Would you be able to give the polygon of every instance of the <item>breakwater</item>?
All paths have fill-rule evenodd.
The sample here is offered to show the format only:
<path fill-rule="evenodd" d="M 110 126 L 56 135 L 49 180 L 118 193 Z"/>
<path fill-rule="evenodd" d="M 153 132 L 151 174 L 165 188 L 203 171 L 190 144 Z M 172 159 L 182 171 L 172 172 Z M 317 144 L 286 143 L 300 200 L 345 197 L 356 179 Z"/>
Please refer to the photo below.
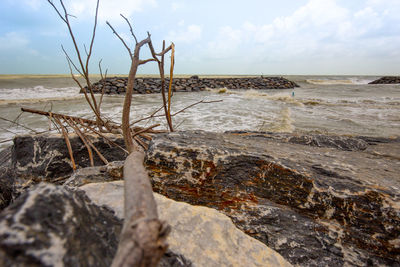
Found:
<path fill-rule="evenodd" d="M 290 89 L 295 87 L 299 87 L 297 84 L 282 77 L 252 77 L 230 78 L 200 78 L 197 76 L 193 76 L 189 78 L 174 78 L 172 87 L 174 91 L 188 92 L 197 91 L 203 91 L 207 88 L 247 89 Z M 93 84 L 93 91 L 96 93 L 101 93 L 103 89 L 105 94 L 124 94 L 126 91 L 128 77 L 114 77 L 109 78 L 103 79 Z M 138 78 L 135 80 L 134 91 L 135 94 L 144 94 L 159 93 L 161 90 L 161 78 Z M 169 79 L 165 79 L 166 88 L 168 87 Z"/>
<path fill-rule="evenodd" d="M 370 84 L 400 84 L 400 76 L 385 76 L 369 83 Z"/>

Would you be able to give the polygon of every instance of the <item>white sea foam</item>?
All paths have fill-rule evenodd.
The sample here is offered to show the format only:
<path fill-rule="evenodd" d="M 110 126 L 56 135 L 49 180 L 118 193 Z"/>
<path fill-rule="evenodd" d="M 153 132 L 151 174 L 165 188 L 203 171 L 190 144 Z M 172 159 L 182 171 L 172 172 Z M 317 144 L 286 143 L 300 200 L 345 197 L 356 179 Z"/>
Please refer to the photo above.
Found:
<path fill-rule="evenodd" d="M 359 85 L 368 84 L 368 83 L 373 81 L 373 79 L 369 79 L 356 77 L 350 77 L 352 78 L 342 79 L 344 78 L 338 79 L 333 79 L 335 78 L 329 79 L 307 79 L 306 82 L 310 84 L 321 85 Z"/>
<path fill-rule="evenodd" d="M 26 102 L 33 102 L 55 100 L 59 100 L 79 98 L 82 96 L 79 93 L 79 89 L 76 87 L 54 88 L 47 88 L 43 86 L 37 86 L 29 88 L 20 88 L 8 89 L 0 88 L 0 104 L 4 104 Z"/>
<path fill-rule="evenodd" d="M 296 105 L 299 106 L 303 106 L 303 104 L 300 99 L 293 97 L 287 92 L 270 94 L 260 91 L 255 90 L 251 89 L 253 90 L 248 90 L 243 93 L 243 97 L 249 99 L 263 99 L 273 101 L 278 101 Z"/>

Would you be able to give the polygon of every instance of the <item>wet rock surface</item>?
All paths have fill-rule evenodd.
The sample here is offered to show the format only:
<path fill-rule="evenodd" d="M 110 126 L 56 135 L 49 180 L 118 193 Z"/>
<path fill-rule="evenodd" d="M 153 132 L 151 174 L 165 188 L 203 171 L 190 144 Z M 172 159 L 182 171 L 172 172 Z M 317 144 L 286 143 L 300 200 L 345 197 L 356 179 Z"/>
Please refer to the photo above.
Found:
<path fill-rule="evenodd" d="M 65 187 L 42 183 L 23 195 L 19 199 L 0 214 L 0 266 L 110 266 L 117 249 L 119 234 L 122 228 L 122 219 L 115 216 L 114 212 L 110 209 L 96 205 L 82 191 L 72 187 Z M 172 251 L 168 250 L 160 262 L 159 266 L 166 267 L 179 267 L 192 266 L 190 262 L 183 256 Z"/>
<path fill-rule="evenodd" d="M 92 205 L 83 192 L 74 192 L 67 189 L 49 184 L 41 184 L 35 189 L 22 196 L 14 203 L 0 214 L 0 266 L 110 266 L 118 243 L 118 236 L 122 226 L 121 221 L 113 215 L 112 211 Z"/>
<path fill-rule="evenodd" d="M 53 182 L 67 177 L 73 172 L 72 165 L 64 139 L 57 134 L 44 134 L 42 135 L 30 135 L 16 136 L 13 141 L 14 143 L 11 152 L 11 168 L 15 174 L 19 179 L 39 181 L 46 181 Z M 104 157 L 109 161 L 116 161 L 125 160 L 126 154 L 121 149 L 110 144 L 105 139 L 93 136 L 91 140 L 96 148 L 101 151 Z M 90 162 L 87 149 L 85 145 L 77 135 L 70 134 L 70 140 L 73 152 L 75 163 L 78 168 L 86 167 L 90 166 Z M 95 166 L 104 165 L 96 153 L 93 153 L 94 163 Z M 114 142 L 120 145 L 124 145 L 122 138 L 116 138 L 111 135 L 108 137 Z"/>
<path fill-rule="evenodd" d="M 193 76 L 189 78 L 173 78 L 173 90 L 187 92 L 203 91 L 207 88 L 247 89 L 288 89 L 298 87 L 298 84 L 281 77 L 254 77 L 232 78 L 200 78 L 197 76 Z M 124 94 L 126 91 L 127 81 L 127 77 L 114 77 L 101 80 L 93 84 L 93 92 L 100 93 L 104 91 L 105 94 Z M 161 93 L 161 78 L 137 78 L 135 81 L 134 89 L 133 93 L 140 94 Z M 166 86 L 169 82 L 169 79 L 166 79 Z"/>
<path fill-rule="evenodd" d="M 168 237 L 167 242 L 171 250 L 185 256 L 194 266 L 287 266 L 291 266 L 282 256 L 257 240 L 252 238 L 236 228 L 230 219 L 216 210 L 204 207 L 194 206 L 181 202 L 177 202 L 155 193 L 154 195 L 157 205 L 158 214 L 160 219 L 166 221 L 171 227 L 171 232 Z M 81 187 L 80 189 L 86 192 L 89 198 L 99 205 L 103 205 L 113 210 L 119 218 L 123 218 L 123 192 L 124 190 L 122 181 L 105 183 L 92 183 Z"/>
<path fill-rule="evenodd" d="M 370 84 L 400 84 L 400 76 L 387 76 L 380 78 L 369 83 Z"/>
<path fill-rule="evenodd" d="M 15 185 L 15 180 L 12 175 L 12 172 L 10 167 L 11 163 L 11 147 L 9 147 L 5 149 L 0 151 L 0 211 L 6 207 L 10 204 L 13 198 L 13 194 Z"/>
<path fill-rule="evenodd" d="M 381 139 L 377 142 L 363 138 L 355 138 L 320 136 L 275 135 L 266 133 L 229 133 L 221 134 L 196 131 L 160 135 L 153 139 L 147 155 L 146 164 L 156 191 L 170 198 L 198 205 L 208 206 L 222 211 L 232 219 L 239 228 L 277 251 L 293 264 L 304 266 L 336 266 L 345 264 L 358 266 L 377 265 L 381 264 L 391 266 L 400 264 L 400 208 L 399 204 L 400 172 L 400 143 L 398 139 Z"/>

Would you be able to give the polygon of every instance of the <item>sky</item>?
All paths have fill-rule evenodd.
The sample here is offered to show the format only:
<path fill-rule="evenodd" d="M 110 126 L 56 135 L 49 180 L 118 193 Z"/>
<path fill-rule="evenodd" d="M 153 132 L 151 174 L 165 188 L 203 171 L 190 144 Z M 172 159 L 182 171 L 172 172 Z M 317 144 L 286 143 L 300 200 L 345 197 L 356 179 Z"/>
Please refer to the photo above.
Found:
<path fill-rule="evenodd" d="M 113 74 L 125 74 L 129 72 L 130 60 L 128 52 L 106 24 L 108 20 L 130 46 L 134 48 L 134 42 L 126 23 L 120 15 L 124 15 L 131 21 L 137 39 L 145 39 L 149 30 L 155 49 L 160 51 L 163 39 L 168 46 L 173 41 L 176 49 L 175 60 L 175 74 L 184 74 L 323 75 L 400 75 L 400 0 L 203 0 L 199 1 L 181 0 L 100 0 L 99 16 L 93 54 L 91 58 L 90 73 L 99 73 L 98 63 L 102 59 L 102 68 Z M 76 60 L 72 43 L 65 24 L 46 0 L 0 0 L 0 74 L 68 74 L 69 70 L 65 56 L 60 48 L 62 44 L 72 58 Z M 63 0 L 70 15 L 70 21 L 79 46 L 84 56 L 84 45 L 89 46 L 94 19 L 96 0 Z M 158 67 L 154 62 L 139 67 L 139 73 L 148 74 L 158 73 Z M 143 47 L 141 59 L 149 58 L 148 47 Z M 59 8 L 60 0 L 53 0 Z"/>

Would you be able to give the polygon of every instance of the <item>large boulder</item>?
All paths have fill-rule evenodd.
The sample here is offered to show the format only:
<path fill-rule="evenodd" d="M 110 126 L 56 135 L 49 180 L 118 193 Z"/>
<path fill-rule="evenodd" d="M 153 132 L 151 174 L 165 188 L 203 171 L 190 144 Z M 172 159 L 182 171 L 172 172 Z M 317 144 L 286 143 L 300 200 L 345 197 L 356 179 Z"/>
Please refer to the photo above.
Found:
<path fill-rule="evenodd" d="M 69 190 L 60 186 L 42 183 L 34 190 L 30 191 L 23 195 L 14 203 L 0 214 L 0 266 L 110 266 L 115 253 L 122 224 L 121 220 L 115 217 L 112 211 L 93 205 L 83 192 Z"/>
<path fill-rule="evenodd" d="M 171 250 L 185 256 L 195 266 L 291 266 L 283 257 L 262 243 L 245 234 L 234 226 L 230 218 L 213 209 L 198 206 L 194 206 L 181 202 L 177 202 L 158 194 L 154 194 L 160 219 L 166 221 L 171 227 L 171 232 L 168 237 L 167 242 Z M 99 183 L 92 183 L 79 187 L 98 205 L 103 205 L 114 210 L 116 214 L 119 218 L 123 218 L 123 181 L 115 181 L 117 182 Z"/>
<path fill-rule="evenodd" d="M 115 216 L 114 212 L 110 209 L 93 204 L 83 191 L 50 184 L 41 183 L 32 190 L 23 195 L 19 199 L 0 214 L 0 266 L 110 266 L 117 249 L 120 232 L 122 228 L 122 219 Z M 191 262 L 181 255 L 168 250 L 161 260 L 159 267 L 182 267 L 191 266 Z M 119 199 L 123 199 L 121 194 Z"/>
<path fill-rule="evenodd" d="M 165 134 L 154 138 L 147 153 L 146 165 L 152 180 L 155 191 L 175 200 L 211 207 L 220 210 L 230 217 L 239 228 L 277 251 L 292 263 L 305 266 L 374 265 L 395 265 L 400 263 L 400 208 L 399 204 L 400 172 L 399 156 L 400 146 L 399 139 L 383 139 L 373 145 L 364 138 L 358 140 L 342 138 L 321 138 L 271 138 L 271 134 L 249 133 L 230 133 L 223 134 L 196 131 Z M 324 140 L 325 145 L 319 146 L 311 140 Z"/>
<path fill-rule="evenodd" d="M 58 134 L 43 134 L 39 135 L 28 135 L 16 136 L 14 139 L 11 154 L 11 168 L 15 174 L 19 179 L 39 181 L 45 181 L 52 182 L 66 178 L 73 172 L 72 165 L 64 138 Z M 126 156 L 125 152 L 119 148 L 111 144 L 103 138 L 94 135 L 90 137 L 93 144 L 103 155 L 109 161 L 117 161 L 124 160 Z M 90 166 L 90 163 L 87 149 L 85 145 L 78 136 L 74 134 L 70 134 L 70 140 L 75 162 L 78 168 L 86 167 Z M 109 135 L 107 138 L 120 145 L 123 145 L 123 139 L 114 137 L 116 135 Z M 94 165 L 96 166 L 104 164 L 95 152 L 93 153 Z"/>

